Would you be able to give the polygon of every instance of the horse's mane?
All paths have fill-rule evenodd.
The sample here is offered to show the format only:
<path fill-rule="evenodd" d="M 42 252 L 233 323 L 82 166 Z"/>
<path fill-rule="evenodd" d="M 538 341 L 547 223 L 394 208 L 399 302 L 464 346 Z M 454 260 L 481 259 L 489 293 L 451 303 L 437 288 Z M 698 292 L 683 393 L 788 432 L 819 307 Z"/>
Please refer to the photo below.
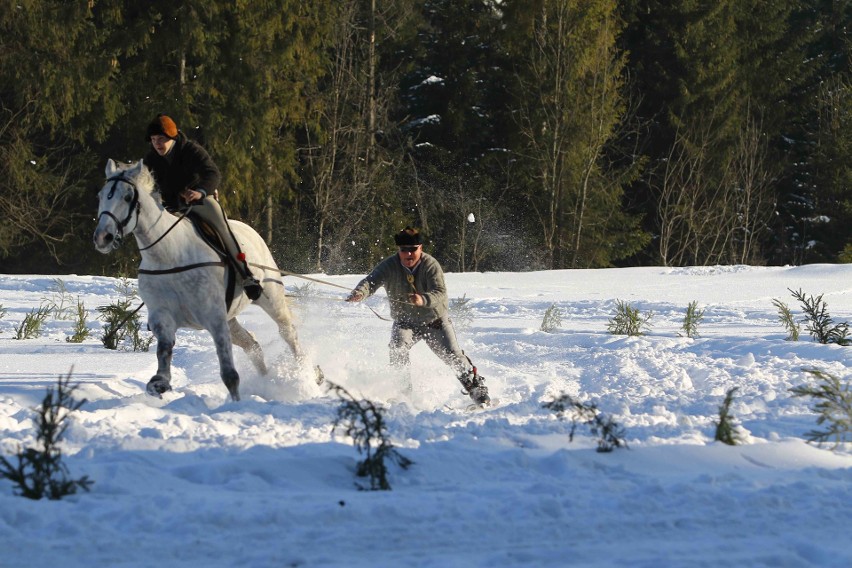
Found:
<path fill-rule="evenodd" d="M 144 191 L 152 196 L 159 207 L 163 209 L 160 190 L 150 169 L 144 165 L 141 159 L 136 161 L 121 165 L 122 170 L 126 172 L 135 168 L 141 164 L 134 176 L 134 182 L 139 189 Z"/>
<path fill-rule="evenodd" d="M 141 186 L 150 193 L 160 191 L 157 187 L 151 170 L 143 165 L 139 170 L 139 171 L 136 175 L 136 182 L 137 186 Z M 142 163 L 142 160 L 129 164 L 132 168 Z"/>

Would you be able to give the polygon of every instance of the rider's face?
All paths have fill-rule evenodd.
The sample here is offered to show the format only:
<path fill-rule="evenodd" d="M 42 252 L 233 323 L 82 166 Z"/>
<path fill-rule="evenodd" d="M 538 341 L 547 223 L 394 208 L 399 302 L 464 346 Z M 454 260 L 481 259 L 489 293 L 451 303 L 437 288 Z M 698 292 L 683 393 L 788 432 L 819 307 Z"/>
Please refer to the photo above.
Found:
<path fill-rule="evenodd" d="M 154 135 L 150 137 L 151 143 L 156 152 L 161 156 L 165 156 L 171 149 L 175 141 L 172 139 L 162 135 Z"/>

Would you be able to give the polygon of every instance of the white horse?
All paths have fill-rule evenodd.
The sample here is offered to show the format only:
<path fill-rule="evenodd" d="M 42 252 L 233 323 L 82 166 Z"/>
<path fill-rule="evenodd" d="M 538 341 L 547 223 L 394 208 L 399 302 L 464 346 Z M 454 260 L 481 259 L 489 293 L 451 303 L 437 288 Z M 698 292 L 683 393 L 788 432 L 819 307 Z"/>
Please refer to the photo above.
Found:
<path fill-rule="evenodd" d="M 138 279 L 139 294 L 148 308 L 148 326 L 157 339 L 158 370 L 147 384 L 147 393 L 160 397 L 171 388 L 171 362 L 177 328 L 207 329 L 213 338 L 219 361 L 221 377 L 233 400 L 239 400 L 239 375 L 234 364 L 232 343 L 242 348 L 261 375 L 267 373 L 261 347 L 252 334 L 237 321 L 236 316 L 252 302 L 237 285 L 231 305 L 226 307 L 226 264 L 212 248 L 208 246 L 188 219 L 168 213 L 161 204 L 152 174 L 141 161 L 128 165 L 120 165 L 110 159 L 106 166 L 106 183 L 100 191 L 98 224 L 93 236 L 94 245 L 99 252 L 106 254 L 119 247 L 127 233 L 134 234 L 142 256 Z M 305 362 L 305 355 L 298 342 L 280 273 L 265 242 L 250 226 L 237 221 L 229 221 L 241 249 L 264 285 L 264 293 L 255 302 L 277 323 L 279 334 L 290 347 L 300 368 Z M 323 379 L 317 366 L 317 383 Z"/>

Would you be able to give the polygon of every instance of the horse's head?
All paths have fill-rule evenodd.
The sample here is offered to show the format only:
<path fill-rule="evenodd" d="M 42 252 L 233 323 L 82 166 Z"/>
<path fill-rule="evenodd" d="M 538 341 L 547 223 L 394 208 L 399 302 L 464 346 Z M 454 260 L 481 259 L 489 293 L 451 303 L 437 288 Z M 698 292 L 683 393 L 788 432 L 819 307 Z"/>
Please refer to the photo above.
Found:
<path fill-rule="evenodd" d="M 93 236 L 94 245 L 99 252 L 106 254 L 120 246 L 126 233 L 130 233 L 135 229 L 138 222 L 140 192 L 137 186 L 141 179 L 148 181 L 150 174 L 144 166 L 141 160 L 132 165 L 121 165 L 110 159 L 107 163 L 105 172 L 107 179 L 105 184 L 98 194 L 99 205 L 98 216 L 98 224 Z"/>

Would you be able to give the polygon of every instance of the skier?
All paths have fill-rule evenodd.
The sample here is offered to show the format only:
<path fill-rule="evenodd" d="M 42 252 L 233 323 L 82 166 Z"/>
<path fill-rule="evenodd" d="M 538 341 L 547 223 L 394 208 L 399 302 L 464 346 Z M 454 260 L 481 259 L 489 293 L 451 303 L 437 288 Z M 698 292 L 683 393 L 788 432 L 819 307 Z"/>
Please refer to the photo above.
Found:
<path fill-rule="evenodd" d="M 407 389 L 411 388 L 409 351 L 422 338 L 438 357 L 453 369 L 466 394 L 478 405 L 485 406 L 491 402 L 483 379 L 458 345 L 453 327 L 448 316 L 449 307 L 443 270 L 436 259 L 422 250 L 422 235 L 417 229 L 407 227 L 394 236 L 398 252 L 380 262 L 351 292 L 346 302 L 360 302 L 373 294 L 379 287 L 384 286 L 388 295 L 393 322 L 389 347 L 391 365 L 402 370 Z"/>

